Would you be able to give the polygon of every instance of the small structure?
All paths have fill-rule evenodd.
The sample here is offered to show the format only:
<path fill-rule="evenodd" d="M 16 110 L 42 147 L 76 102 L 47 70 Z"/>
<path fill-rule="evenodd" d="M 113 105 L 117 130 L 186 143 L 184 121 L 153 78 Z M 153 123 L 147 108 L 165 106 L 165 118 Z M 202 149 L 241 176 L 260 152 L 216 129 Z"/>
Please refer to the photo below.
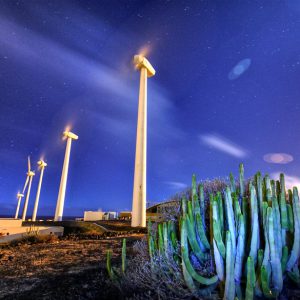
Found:
<path fill-rule="evenodd" d="M 96 221 L 103 220 L 103 217 L 105 213 L 101 211 L 86 211 L 84 212 L 84 216 L 83 220 L 86 221 Z"/>
<path fill-rule="evenodd" d="M 105 212 L 103 216 L 103 220 L 109 220 L 116 219 L 117 217 L 117 212 L 112 212 L 108 211 L 110 212 Z"/>
<path fill-rule="evenodd" d="M 119 219 L 124 220 L 131 220 L 132 215 L 131 211 L 123 211 L 119 213 Z"/>

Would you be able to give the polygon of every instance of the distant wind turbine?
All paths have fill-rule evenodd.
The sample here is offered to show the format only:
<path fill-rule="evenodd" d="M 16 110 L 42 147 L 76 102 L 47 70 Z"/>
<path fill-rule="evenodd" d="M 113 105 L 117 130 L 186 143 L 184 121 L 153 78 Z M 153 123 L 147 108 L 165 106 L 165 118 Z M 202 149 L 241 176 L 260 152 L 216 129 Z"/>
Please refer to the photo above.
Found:
<path fill-rule="evenodd" d="M 18 191 L 17 196 L 18 202 L 15 215 L 15 219 L 17 219 L 19 214 L 20 205 L 22 198 L 23 196 L 24 198 L 24 194 L 23 194 L 19 192 Z"/>
<path fill-rule="evenodd" d="M 32 221 L 36 221 L 37 210 L 38 208 L 40 194 L 42 182 L 43 178 L 44 170 L 47 165 L 47 163 L 42 159 L 40 159 L 37 163 L 39 167 L 40 171 L 40 175 L 39 182 L 37 190 L 36 198 L 34 208 L 32 217 Z"/>
<path fill-rule="evenodd" d="M 33 177 L 35 175 L 34 171 L 31 170 L 30 156 L 28 156 L 28 169 L 26 181 L 24 186 L 23 193 L 23 195 L 26 189 L 28 183 L 28 188 L 25 201 L 24 208 L 23 207 L 22 221 L 25 221 L 26 217 L 26 216 L 28 205 L 30 193 Z"/>

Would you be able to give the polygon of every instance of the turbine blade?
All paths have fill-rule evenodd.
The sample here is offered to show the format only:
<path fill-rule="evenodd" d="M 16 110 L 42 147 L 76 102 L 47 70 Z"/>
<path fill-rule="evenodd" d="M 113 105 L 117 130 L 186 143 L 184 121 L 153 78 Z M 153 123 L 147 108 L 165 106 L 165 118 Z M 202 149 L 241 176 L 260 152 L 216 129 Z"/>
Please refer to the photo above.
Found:
<path fill-rule="evenodd" d="M 26 188 L 29 180 L 29 176 L 27 176 L 26 179 L 25 184 L 23 190 L 22 194 L 23 193 L 24 194 Z"/>
<path fill-rule="evenodd" d="M 28 156 L 28 171 L 29 173 L 31 169 L 30 156 Z"/>

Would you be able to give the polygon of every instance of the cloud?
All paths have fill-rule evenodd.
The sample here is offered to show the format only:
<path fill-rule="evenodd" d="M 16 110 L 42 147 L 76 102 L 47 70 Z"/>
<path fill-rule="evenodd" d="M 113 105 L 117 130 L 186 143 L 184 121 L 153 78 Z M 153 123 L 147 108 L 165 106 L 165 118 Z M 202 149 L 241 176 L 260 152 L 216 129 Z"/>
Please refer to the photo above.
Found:
<path fill-rule="evenodd" d="M 244 158 L 248 155 L 246 150 L 221 136 L 214 134 L 205 134 L 199 136 L 200 140 L 206 145 L 220 151 L 230 155 L 237 158 Z"/>
<path fill-rule="evenodd" d="M 165 181 L 164 183 L 169 186 L 169 187 L 173 189 L 178 189 L 179 191 L 179 189 L 183 190 L 183 189 L 187 188 L 188 185 L 182 182 L 172 181 Z"/>
<path fill-rule="evenodd" d="M 300 186 L 300 177 L 289 175 L 285 174 L 285 182 L 286 188 L 291 189 L 294 187 L 298 187 L 299 190 Z M 274 179 L 275 180 L 279 180 L 280 176 L 280 173 L 284 173 L 282 172 L 275 172 L 270 174 L 270 178 Z"/>
<path fill-rule="evenodd" d="M 266 162 L 276 164 L 285 164 L 289 163 L 293 161 L 293 156 L 289 154 L 283 153 L 268 153 L 263 156 L 263 158 Z"/>

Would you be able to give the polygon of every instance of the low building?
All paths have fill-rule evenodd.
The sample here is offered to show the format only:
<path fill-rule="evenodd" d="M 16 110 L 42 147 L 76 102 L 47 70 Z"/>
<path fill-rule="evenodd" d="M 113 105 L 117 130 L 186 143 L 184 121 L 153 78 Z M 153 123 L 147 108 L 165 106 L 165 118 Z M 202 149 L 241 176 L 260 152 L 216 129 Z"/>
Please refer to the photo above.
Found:
<path fill-rule="evenodd" d="M 110 212 L 105 212 L 103 216 L 103 220 L 109 220 L 116 219 L 117 217 L 117 212 L 112 212 L 108 211 Z"/>
<path fill-rule="evenodd" d="M 105 213 L 101 211 L 86 211 L 84 212 L 84 216 L 83 220 L 86 221 L 96 221 L 103 220 L 103 217 Z"/>
<path fill-rule="evenodd" d="M 132 215 L 131 211 L 123 211 L 119 213 L 119 219 L 124 220 L 131 220 L 131 215 Z"/>

